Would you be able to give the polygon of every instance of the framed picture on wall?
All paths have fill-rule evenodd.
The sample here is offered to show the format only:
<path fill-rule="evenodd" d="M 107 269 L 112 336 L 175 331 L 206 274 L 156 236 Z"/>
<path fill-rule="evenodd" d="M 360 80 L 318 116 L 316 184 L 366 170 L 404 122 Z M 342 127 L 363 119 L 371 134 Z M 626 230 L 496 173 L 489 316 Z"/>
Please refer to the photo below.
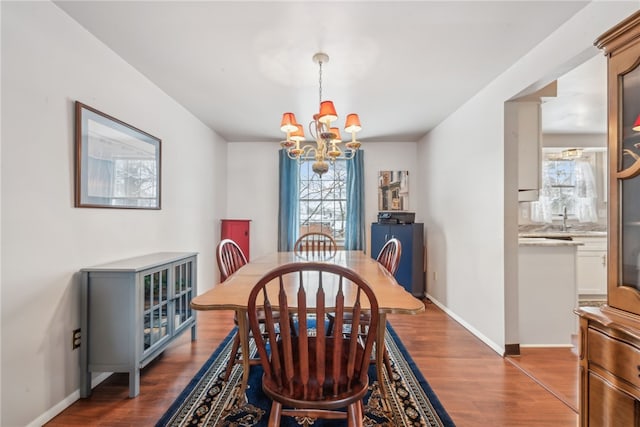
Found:
<path fill-rule="evenodd" d="M 76 132 L 75 139 L 76 165 L 75 176 L 75 207 L 146 209 L 161 209 L 161 140 L 128 124 L 84 104 L 76 100 L 75 107 Z"/>
<path fill-rule="evenodd" d="M 405 211 L 409 210 L 409 206 L 408 171 L 380 171 L 378 177 L 378 211 Z"/>

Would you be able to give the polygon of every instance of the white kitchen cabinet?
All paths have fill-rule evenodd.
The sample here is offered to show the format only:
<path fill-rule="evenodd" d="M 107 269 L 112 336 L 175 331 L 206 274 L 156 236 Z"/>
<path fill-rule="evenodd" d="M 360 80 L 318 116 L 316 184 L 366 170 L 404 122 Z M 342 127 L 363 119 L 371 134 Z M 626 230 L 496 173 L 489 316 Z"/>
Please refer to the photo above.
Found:
<path fill-rule="evenodd" d="M 557 82 L 553 81 L 537 91 L 514 99 L 505 103 L 505 143 L 510 147 L 517 147 L 518 157 L 518 202 L 538 200 L 541 185 L 542 147 L 542 140 L 541 123 L 542 119 L 541 106 L 543 98 L 557 97 Z"/>
<path fill-rule="evenodd" d="M 607 237 L 577 237 L 573 239 L 583 243 L 583 246 L 578 246 L 577 257 L 577 281 L 578 293 L 582 296 L 605 296 L 607 289 Z"/>
<path fill-rule="evenodd" d="M 518 102 L 518 167 L 519 201 L 527 201 L 538 200 L 538 195 L 541 184 L 541 108 L 540 101 L 530 101 L 526 102 Z"/>
<path fill-rule="evenodd" d="M 580 243 L 574 241 L 539 238 L 519 238 L 518 274 L 518 306 L 519 342 L 521 347 L 545 347 L 572 346 L 572 338 L 578 331 L 578 323 L 573 311 L 577 305 L 576 274 L 576 249 Z"/>

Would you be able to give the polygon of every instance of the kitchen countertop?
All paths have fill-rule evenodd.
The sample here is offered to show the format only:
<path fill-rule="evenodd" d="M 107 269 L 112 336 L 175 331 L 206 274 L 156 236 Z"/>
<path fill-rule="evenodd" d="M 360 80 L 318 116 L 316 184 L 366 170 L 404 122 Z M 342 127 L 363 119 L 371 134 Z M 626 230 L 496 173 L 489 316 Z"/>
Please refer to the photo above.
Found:
<path fill-rule="evenodd" d="M 605 224 L 585 223 L 573 223 L 567 224 L 567 228 L 563 231 L 562 224 L 525 224 L 519 225 L 519 237 L 524 238 L 542 238 L 546 237 L 551 238 L 561 238 L 600 237 L 607 237 L 607 228 Z"/>
<path fill-rule="evenodd" d="M 519 241 L 519 246 L 543 246 L 548 247 L 571 246 L 580 246 L 584 244 L 578 240 L 565 240 L 556 238 L 532 237 L 520 237 L 518 243 Z"/>
<path fill-rule="evenodd" d="M 564 231 L 544 231 L 538 232 L 534 231 L 526 232 L 521 232 L 518 234 L 520 238 L 537 238 L 570 237 L 574 238 L 585 237 L 607 237 L 607 231 L 574 231 L 570 230 Z"/>

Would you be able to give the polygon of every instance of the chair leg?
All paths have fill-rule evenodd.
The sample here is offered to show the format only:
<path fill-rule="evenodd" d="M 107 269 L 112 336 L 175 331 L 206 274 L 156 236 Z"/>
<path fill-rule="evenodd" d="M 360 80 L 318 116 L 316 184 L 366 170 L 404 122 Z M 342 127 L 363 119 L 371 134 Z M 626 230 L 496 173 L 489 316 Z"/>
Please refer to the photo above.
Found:
<path fill-rule="evenodd" d="M 224 380 L 226 382 L 229 378 L 234 365 L 235 365 L 238 354 L 238 351 L 240 344 L 239 334 L 236 334 L 233 343 L 231 351 L 225 373 Z"/>
<path fill-rule="evenodd" d="M 362 401 L 360 400 L 349 405 L 347 409 L 347 425 L 350 427 L 363 427 L 363 416 Z"/>
<path fill-rule="evenodd" d="M 277 402 L 278 401 L 273 401 L 270 414 L 269 421 L 268 423 L 269 427 L 279 427 L 280 423 L 282 407 L 281 403 Z"/>
<path fill-rule="evenodd" d="M 383 351 L 384 351 L 383 356 L 384 363 L 386 368 L 389 379 L 392 383 L 393 379 L 392 372 L 392 368 L 389 357 L 388 352 L 384 346 Z"/>

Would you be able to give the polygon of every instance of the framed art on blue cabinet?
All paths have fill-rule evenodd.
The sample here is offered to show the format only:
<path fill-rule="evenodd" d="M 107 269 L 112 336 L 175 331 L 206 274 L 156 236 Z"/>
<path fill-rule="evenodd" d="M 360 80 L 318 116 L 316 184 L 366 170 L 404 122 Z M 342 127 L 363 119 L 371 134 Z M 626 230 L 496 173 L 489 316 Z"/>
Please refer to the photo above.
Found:
<path fill-rule="evenodd" d="M 76 123 L 75 148 L 76 152 L 75 189 L 75 207 L 85 207 L 143 209 L 161 209 L 161 140 L 128 124 L 77 101 L 75 105 Z"/>
<path fill-rule="evenodd" d="M 408 171 L 380 171 L 378 178 L 378 211 L 407 211 L 409 208 Z"/>

